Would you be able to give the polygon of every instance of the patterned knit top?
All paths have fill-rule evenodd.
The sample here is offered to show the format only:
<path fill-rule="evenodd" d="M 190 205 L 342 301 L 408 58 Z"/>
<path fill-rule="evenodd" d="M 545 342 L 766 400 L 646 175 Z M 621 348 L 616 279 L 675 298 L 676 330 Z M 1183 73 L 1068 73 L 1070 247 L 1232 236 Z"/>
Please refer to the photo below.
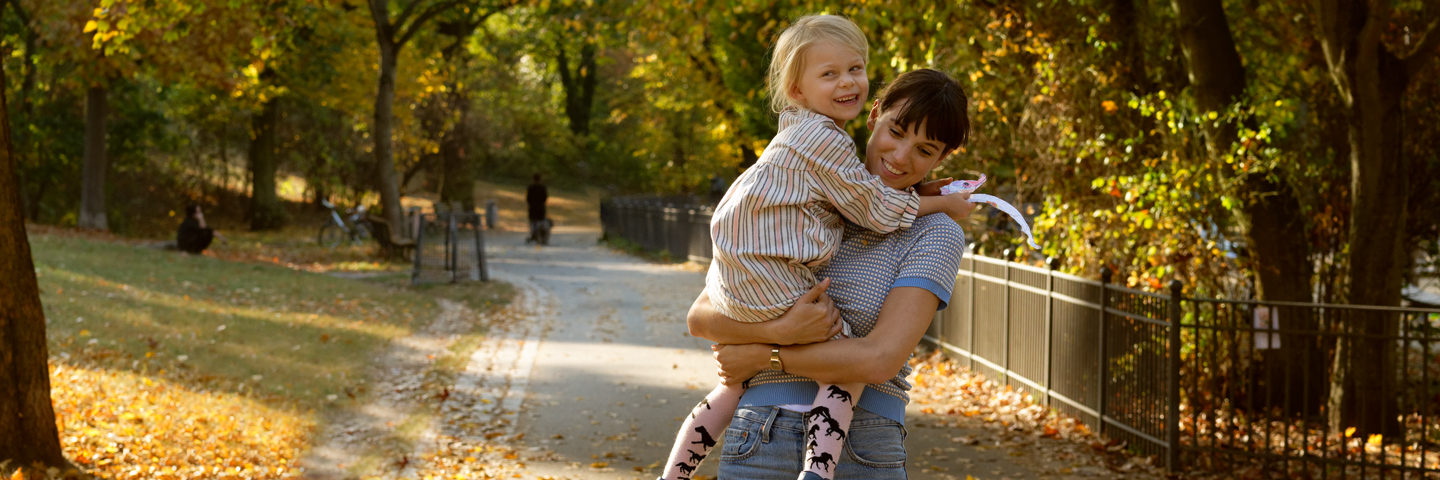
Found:
<path fill-rule="evenodd" d="M 843 240 L 838 251 L 829 264 L 819 270 L 818 277 L 832 279 L 828 292 L 857 336 L 867 336 L 875 327 L 882 306 L 890 290 L 897 287 L 921 287 L 935 294 L 939 300 L 939 310 L 946 307 L 954 286 L 965 244 L 964 231 L 952 220 L 941 213 L 918 218 L 911 227 L 883 235 L 846 222 Z M 808 378 L 773 370 L 765 370 L 753 377 L 741 401 L 740 406 L 805 405 L 814 401 L 819 384 Z M 911 385 L 905 380 L 912 370 L 908 363 L 890 380 L 881 384 L 869 384 L 859 400 L 858 407 L 904 424 L 904 411 Z"/>

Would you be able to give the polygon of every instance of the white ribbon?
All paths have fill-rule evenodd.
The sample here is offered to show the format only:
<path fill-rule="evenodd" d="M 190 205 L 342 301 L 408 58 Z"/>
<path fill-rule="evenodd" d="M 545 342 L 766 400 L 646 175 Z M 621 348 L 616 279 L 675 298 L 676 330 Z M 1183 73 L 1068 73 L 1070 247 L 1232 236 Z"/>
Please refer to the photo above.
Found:
<path fill-rule="evenodd" d="M 972 193 L 968 200 L 975 202 L 985 203 L 994 206 L 1011 217 L 1021 228 L 1028 238 L 1028 244 L 1039 251 L 1039 246 L 1036 242 L 1030 227 L 1021 213 L 1013 206 L 1007 202 L 991 195 Z M 969 193 L 973 192 L 986 182 L 986 178 L 983 173 L 977 181 L 964 180 L 956 181 L 941 188 L 941 195 L 947 195 L 957 193 Z"/>

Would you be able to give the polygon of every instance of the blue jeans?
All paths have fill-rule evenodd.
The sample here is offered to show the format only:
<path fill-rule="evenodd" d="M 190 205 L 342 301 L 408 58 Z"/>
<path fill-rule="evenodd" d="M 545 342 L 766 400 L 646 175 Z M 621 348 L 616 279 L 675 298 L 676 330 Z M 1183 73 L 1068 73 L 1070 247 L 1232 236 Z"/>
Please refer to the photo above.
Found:
<path fill-rule="evenodd" d="M 725 434 L 718 474 L 721 479 L 767 480 L 795 480 L 804 467 L 805 442 L 803 414 L 774 407 L 743 407 L 738 410 Z M 907 432 L 899 423 L 858 408 L 851 424 L 844 451 L 836 467 L 834 479 L 903 480 L 907 478 L 905 468 L 906 453 L 903 442 Z"/>

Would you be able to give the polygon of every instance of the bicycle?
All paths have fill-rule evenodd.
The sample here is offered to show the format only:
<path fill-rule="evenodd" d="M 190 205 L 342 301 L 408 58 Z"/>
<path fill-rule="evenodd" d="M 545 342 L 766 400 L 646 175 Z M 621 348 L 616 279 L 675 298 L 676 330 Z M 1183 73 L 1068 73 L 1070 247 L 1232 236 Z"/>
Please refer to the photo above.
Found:
<path fill-rule="evenodd" d="M 335 248 L 348 239 L 352 245 L 359 245 L 371 238 L 373 229 L 366 217 L 366 207 L 362 205 L 346 210 L 347 216 L 342 217 L 334 204 L 322 199 L 321 202 L 330 212 L 329 218 L 325 224 L 320 227 L 317 240 L 320 245 L 330 248 Z"/>

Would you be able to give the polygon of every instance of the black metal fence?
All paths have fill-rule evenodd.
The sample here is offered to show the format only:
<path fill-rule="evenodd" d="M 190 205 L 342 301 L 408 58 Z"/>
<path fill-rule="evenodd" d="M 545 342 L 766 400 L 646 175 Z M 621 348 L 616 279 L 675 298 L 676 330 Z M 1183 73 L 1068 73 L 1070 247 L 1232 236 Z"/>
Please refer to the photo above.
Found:
<path fill-rule="evenodd" d="M 1271 476 L 1311 478 L 1382 477 L 1440 478 L 1440 423 L 1435 415 L 1440 398 L 1440 309 L 1406 308 L 1188 298 L 1177 281 L 1162 295 L 1112 284 L 1107 271 L 1098 281 L 1058 272 L 1055 261 L 1042 268 L 968 253 L 963 259 L 948 309 L 938 312 L 925 339 L 1002 383 L 1030 389 L 1045 405 L 1078 418 L 1103 436 L 1124 441 L 1132 451 L 1159 457 L 1168 468 L 1228 472 L 1251 467 Z M 606 235 L 624 238 L 653 251 L 667 251 L 673 258 L 710 259 L 709 207 L 656 197 L 625 197 L 603 202 L 600 210 Z"/>
<path fill-rule="evenodd" d="M 482 215 L 474 212 L 450 211 L 435 213 L 414 213 L 411 222 L 416 247 L 413 259 L 412 284 L 443 282 L 455 283 L 464 280 L 490 281 L 484 252 Z"/>
<path fill-rule="evenodd" d="M 629 197 L 617 197 L 603 201 L 600 206 L 602 225 L 607 238 L 622 238 L 635 243 L 648 250 L 667 253 L 672 259 L 710 261 L 712 248 L 709 226 L 713 210 L 712 206 L 699 204 L 688 198 L 677 197 L 633 196 Z"/>
<path fill-rule="evenodd" d="M 1098 282 L 1044 268 L 968 254 L 963 260 L 949 308 L 938 313 L 925 339 L 1001 382 L 1030 389 L 1046 405 L 1076 417 L 1106 437 L 1125 441 L 1133 451 L 1160 456 L 1168 468 L 1225 471 L 1247 467 L 1286 477 L 1440 476 L 1440 428 L 1434 416 L 1440 392 L 1440 310 L 1426 309 L 1186 298 L 1178 281 L 1163 295 L 1110 284 L 1108 270 Z"/>

